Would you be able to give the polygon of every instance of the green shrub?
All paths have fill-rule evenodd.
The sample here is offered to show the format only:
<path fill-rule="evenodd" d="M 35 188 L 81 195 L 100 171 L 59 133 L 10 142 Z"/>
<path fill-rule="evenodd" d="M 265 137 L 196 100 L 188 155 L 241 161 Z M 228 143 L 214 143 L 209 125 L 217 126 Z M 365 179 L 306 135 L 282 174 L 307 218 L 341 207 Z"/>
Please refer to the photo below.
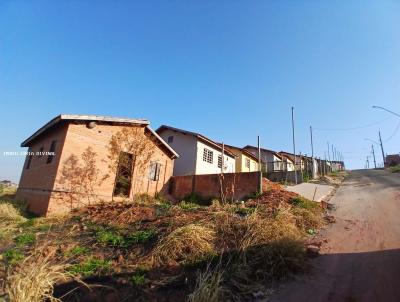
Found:
<path fill-rule="evenodd" d="M 399 173 L 400 171 L 400 165 L 395 165 L 397 166 L 390 167 L 390 171 L 393 173 Z"/>
<path fill-rule="evenodd" d="M 35 234 L 31 233 L 26 233 L 19 235 L 14 238 L 14 242 L 15 241 L 17 245 L 21 246 L 25 245 L 29 245 L 33 244 L 36 240 L 36 238 Z"/>
<path fill-rule="evenodd" d="M 81 275 L 85 277 L 87 277 L 95 274 L 96 273 L 107 271 L 111 268 L 111 262 L 107 260 L 105 260 L 90 258 L 83 262 L 78 264 L 72 265 L 68 270 L 71 274 L 76 275 Z"/>
<path fill-rule="evenodd" d="M 8 263 L 12 265 L 15 264 L 24 259 L 24 255 L 20 250 L 16 248 L 13 248 L 8 250 L 3 253 L 3 256 Z"/>

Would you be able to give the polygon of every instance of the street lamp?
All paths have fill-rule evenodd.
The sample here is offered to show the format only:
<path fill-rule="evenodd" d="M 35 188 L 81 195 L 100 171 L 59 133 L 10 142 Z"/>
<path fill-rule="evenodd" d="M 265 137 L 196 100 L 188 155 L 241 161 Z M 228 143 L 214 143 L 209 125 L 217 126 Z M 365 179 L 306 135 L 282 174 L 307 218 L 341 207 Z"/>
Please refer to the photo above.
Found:
<path fill-rule="evenodd" d="M 380 106 L 372 106 L 372 108 L 377 109 L 381 109 L 390 113 L 398 117 L 400 117 L 400 114 L 398 114 L 392 111 Z"/>

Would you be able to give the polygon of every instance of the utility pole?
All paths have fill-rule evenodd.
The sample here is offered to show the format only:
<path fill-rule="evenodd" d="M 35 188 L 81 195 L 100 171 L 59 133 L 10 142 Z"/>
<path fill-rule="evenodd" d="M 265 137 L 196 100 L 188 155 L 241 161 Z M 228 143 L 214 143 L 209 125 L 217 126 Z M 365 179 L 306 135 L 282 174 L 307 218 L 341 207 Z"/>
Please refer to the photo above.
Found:
<path fill-rule="evenodd" d="M 381 136 L 380 130 L 379 132 L 379 137 L 381 149 L 383 160 L 383 164 L 385 168 L 385 162 L 386 164 L 385 158 L 383 146 Z"/>
<path fill-rule="evenodd" d="M 369 156 L 367 156 L 366 164 L 366 168 L 369 169 Z"/>
<path fill-rule="evenodd" d="M 313 159 L 314 155 L 313 142 L 313 137 L 312 126 L 310 126 L 310 130 L 311 144 L 311 149 L 312 153 L 311 156 Z"/>
<path fill-rule="evenodd" d="M 224 172 L 224 144 L 222 141 L 222 151 L 221 166 L 221 174 L 225 173 Z"/>
<path fill-rule="evenodd" d="M 334 171 L 333 166 L 334 168 L 335 157 L 334 148 L 333 144 L 331 144 L 332 154 L 332 158 L 333 160 L 331 164 L 332 166 L 332 173 Z"/>
<path fill-rule="evenodd" d="M 257 136 L 258 155 L 258 159 L 259 173 L 259 186 L 258 190 L 261 195 L 262 192 L 262 174 L 261 159 L 261 155 L 260 140 L 260 136 Z"/>
<path fill-rule="evenodd" d="M 374 168 L 376 169 L 377 168 L 376 164 L 376 160 L 375 156 L 374 147 L 375 146 L 371 145 L 372 149 L 372 153 L 374 162 Z"/>
<path fill-rule="evenodd" d="M 328 152 L 328 160 L 330 163 L 330 168 L 332 168 L 331 165 L 330 150 L 329 142 L 327 142 L 328 150 L 327 148 Z M 328 171 L 329 173 L 329 168 Z"/>
<path fill-rule="evenodd" d="M 294 119 L 294 108 L 292 105 L 291 109 L 292 121 L 292 138 L 293 144 L 294 160 L 295 184 L 297 184 L 297 175 L 296 158 L 295 140 L 295 136 Z"/>

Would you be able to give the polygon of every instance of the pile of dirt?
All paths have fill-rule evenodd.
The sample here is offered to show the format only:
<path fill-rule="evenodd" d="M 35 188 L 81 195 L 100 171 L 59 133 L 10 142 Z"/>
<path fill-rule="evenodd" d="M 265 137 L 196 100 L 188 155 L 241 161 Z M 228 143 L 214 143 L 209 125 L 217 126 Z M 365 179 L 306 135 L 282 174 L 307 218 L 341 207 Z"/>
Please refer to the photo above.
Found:
<path fill-rule="evenodd" d="M 81 214 L 86 218 L 94 222 L 101 223 L 129 224 L 139 221 L 145 222 L 149 221 L 155 221 L 157 218 L 156 208 L 152 206 L 141 206 L 135 205 L 131 203 L 125 203 L 119 202 L 117 203 L 110 203 L 98 205 L 89 206 L 82 210 Z"/>
<path fill-rule="evenodd" d="M 280 208 L 284 205 L 290 204 L 293 199 L 298 197 L 299 195 L 295 193 L 287 191 L 278 183 L 272 182 L 266 179 L 263 179 L 263 193 L 256 198 L 247 200 L 245 204 L 248 207 L 256 207 L 261 205 L 266 206 L 273 209 Z"/>

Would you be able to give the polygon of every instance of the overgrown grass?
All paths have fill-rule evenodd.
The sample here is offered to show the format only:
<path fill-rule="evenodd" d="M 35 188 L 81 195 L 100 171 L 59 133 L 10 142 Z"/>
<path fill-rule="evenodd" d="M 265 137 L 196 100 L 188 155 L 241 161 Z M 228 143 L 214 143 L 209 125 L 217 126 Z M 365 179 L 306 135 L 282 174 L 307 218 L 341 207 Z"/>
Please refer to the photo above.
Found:
<path fill-rule="evenodd" d="M 292 199 L 291 202 L 294 206 L 305 209 L 310 210 L 312 210 L 320 207 L 319 203 L 312 201 L 300 196 L 297 197 Z"/>
<path fill-rule="evenodd" d="M 196 285 L 194 290 L 188 297 L 188 302 L 214 302 L 223 301 L 222 299 L 225 292 L 223 285 L 223 277 L 224 271 L 218 266 L 212 269 L 209 264 L 204 271 L 199 273 L 196 281 Z"/>
<path fill-rule="evenodd" d="M 212 228 L 198 224 L 188 224 L 173 231 L 161 240 L 156 247 L 153 254 L 153 259 L 157 265 L 161 265 L 179 262 L 184 263 L 188 263 L 193 262 L 215 253 L 214 246 L 215 232 Z"/>
<path fill-rule="evenodd" d="M 70 275 L 64 271 L 64 266 L 51 261 L 49 256 L 43 256 L 42 254 L 38 254 L 25 258 L 23 262 L 16 266 L 6 278 L 6 292 L 9 296 L 10 301 L 23 302 L 60 301 L 52 296 L 54 284 L 60 281 L 65 281 Z"/>
<path fill-rule="evenodd" d="M 389 170 L 393 173 L 400 173 L 400 165 L 395 165 L 397 166 L 390 167 Z"/>
<path fill-rule="evenodd" d="M 22 223 L 26 222 L 28 220 L 24 216 L 24 212 L 22 206 L 16 203 L 13 203 L 9 201 L 0 200 L 0 230 L 2 237 L 6 236 L 11 232 L 15 231 L 19 226 Z"/>
<path fill-rule="evenodd" d="M 97 274 L 98 273 L 107 272 L 110 270 L 111 266 L 111 261 L 107 260 L 91 258 L 89 258 L 82 262 L 71 266 L 68 268 L 68 272 L 74 275 L 80 275 L 86 277 Z"/>

